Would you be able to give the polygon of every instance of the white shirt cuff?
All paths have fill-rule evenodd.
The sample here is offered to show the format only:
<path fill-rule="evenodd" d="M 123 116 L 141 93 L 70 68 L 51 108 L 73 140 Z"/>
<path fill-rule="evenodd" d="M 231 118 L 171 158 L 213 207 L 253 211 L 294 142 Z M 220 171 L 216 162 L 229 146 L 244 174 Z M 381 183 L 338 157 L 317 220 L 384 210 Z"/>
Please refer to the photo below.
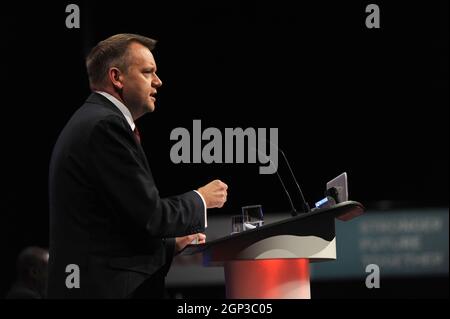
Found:
<path fill-rule="evenodd" d="M 194 192 L 196 192 L 200 197 L 203 203 L 204 208 L 205 224 L 205 229 L 207 226 L 207 210 L 206 203 L 203 197 L 198 191 L 194 190 Z"/>

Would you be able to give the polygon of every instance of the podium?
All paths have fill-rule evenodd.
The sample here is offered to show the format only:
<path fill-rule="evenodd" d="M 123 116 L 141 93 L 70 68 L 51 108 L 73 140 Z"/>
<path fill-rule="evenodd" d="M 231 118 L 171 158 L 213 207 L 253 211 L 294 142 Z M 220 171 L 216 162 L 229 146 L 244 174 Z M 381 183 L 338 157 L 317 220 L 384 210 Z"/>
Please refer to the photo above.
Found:
<path fill-rule="evenodd" d="M 329 208 L 319 209 L 246 231 L 221 238 L 199 245 L 189 245 L 182 251 L 182 255 L 203 254 L 203 266 L 210 267 L 224 266 L 226 293 L 226 297 L 233 299 L 290 299 L 295 298 L 310 299 L 310 286 L 309 263 L 336 259 L 336 246 L 335 219 L 347 221 L 364 213 L 364 206 L 356 201 L 346 201 Z"/>

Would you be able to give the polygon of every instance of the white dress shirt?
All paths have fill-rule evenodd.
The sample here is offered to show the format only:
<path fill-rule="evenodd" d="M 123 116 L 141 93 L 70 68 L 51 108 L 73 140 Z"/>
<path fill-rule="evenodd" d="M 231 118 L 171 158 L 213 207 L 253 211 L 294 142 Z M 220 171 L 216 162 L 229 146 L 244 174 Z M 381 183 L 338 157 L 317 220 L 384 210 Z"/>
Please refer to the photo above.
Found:
<path fill-rule="evenodd" d="M 94 91 L 99 94 L 100 94 L 106 98 L 114 104 L 121 112 L 124 116 L 130 126 L 131 129 L 134 133 L 134 130 L 136 126 L 133 120 L 131 113 L 127 107 L 119 100 L 110 94 L 106 92 L 100 91 Z M 203 197 L 198 191 L 194 190 L 200 197 L 203 203 L 204 208 L 205 224 L 205 229 L 207 226 L 207 210 L 206 203 Z"/>

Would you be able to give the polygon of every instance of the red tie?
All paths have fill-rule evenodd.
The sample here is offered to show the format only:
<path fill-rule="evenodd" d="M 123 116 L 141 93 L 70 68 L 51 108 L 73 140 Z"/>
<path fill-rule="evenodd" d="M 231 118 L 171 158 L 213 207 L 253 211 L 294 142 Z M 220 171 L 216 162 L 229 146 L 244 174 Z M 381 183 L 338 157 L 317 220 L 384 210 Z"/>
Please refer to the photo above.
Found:
<path fill-rule="evenodd" d="M 138 126 L 135 126 L 134 131 L 134 133 L 138 142 L 139 142 L 140 145 L 141 143 L 141 139 L 139 131 L 137 127 Z"/>

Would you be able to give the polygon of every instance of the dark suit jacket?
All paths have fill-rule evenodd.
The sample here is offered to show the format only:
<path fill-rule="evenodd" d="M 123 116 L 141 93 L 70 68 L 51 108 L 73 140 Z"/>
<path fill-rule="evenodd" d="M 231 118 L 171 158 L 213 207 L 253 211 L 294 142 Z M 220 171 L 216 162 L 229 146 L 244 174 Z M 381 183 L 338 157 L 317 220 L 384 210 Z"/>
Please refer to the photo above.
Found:
<path fill-rule="evenodd" d="M 8 292 L 5 298 L 6 299 L 41 299 L 44 297 L 37 289 L 33 289 L 22 283 L 18 282 L 17 281 L 11 288 Z"/>
<path fill-rule="evenodd" d="M 50 237 L 48 298 L 120 298 L 132 296 L 136 291 L 142 292 L 142 288 L 153 297 L 161 297 L 165 276 L 169 268 L 174 251 L 174 237 L 204 231 L 204 206 L 200 196 L 193 191 L 169 198 L 161 198 L 155 185 L 145 154 L 125 118 L 118 108 L 100 94 L 93 93 L 79 110 L 74 114 L 61 133 L 54 148 L 51 160 L 49 178 L 50 210 Z M 75 273 L 65 271 L 69 264 L 76 264 L 80 270 L 80 288 L 66 288 L 66 278 Z"/>

